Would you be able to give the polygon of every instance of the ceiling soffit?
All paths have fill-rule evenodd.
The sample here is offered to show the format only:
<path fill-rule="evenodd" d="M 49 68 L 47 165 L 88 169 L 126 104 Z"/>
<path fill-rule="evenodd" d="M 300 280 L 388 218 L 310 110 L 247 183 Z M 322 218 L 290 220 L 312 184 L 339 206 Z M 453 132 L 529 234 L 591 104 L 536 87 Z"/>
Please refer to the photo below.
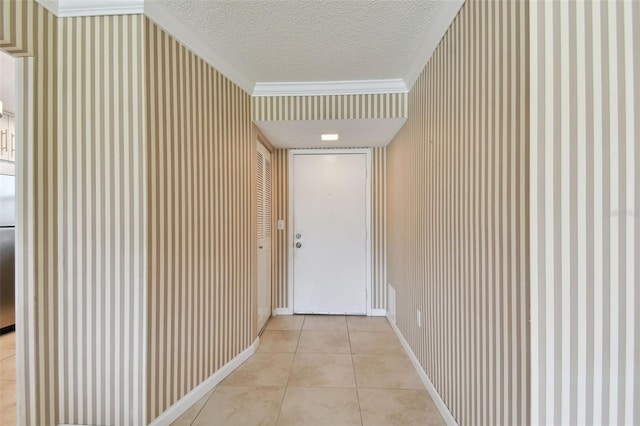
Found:
<path fill-rule="evenodd" d="M 341 120 L 372 119 L 381 119 L 408 118 L 408 93 L 388 93 L 383 94 L 332 95 L 324 96 L 294 96 L 256 97 L 252 98 L 252 118 L 256 121 Z"/>

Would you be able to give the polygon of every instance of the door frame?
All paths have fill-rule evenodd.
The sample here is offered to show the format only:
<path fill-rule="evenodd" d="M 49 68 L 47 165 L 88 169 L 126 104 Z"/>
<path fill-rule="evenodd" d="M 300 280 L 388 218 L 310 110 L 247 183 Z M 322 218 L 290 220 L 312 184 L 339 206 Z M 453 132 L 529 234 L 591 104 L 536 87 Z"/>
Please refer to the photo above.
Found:
<path fill-rule="evenodd" d="M 293 164 L 295 155 L 349 154 L 365 154 L 366 174 L 365 186 L 366 194 L 366 241 L 365 245 L 366 249 L 365 275 L 366 307 L 366 316 L 372 316 L 372 295 L 373 291 L 372 272 L 372 231 L 371 227 L 372 209 L 372 152 L 371 148 L 329 148 L 327 149 L 289 149 L 288 154 L 288 217 L 289 222 L 287 240 L 289 246 L 288 253 L 287 284 L 288 298 L 287 302 L 288 306 L 287 313 L 292 315 L 294 311 L 294 251 L 292 248 L 294 244 L 294 201 L 293 187 L 294 181 Z"/>
<path fill-rule="evenodd" d="M 272 221 L 269 251 L 270 253 L 268 261 L 269 268 L 268 281 L 268 290 L 269 300 L 268 317 L 264 324 L 260 325 L 260 305 L 261 301 L 259 297 L 260 292 L 258 275 L 260 271 L 260 265 L 257 257 L 256 282 L 256 319 L 258 335 L 261 335 L 269 320 L 273 313 L 273 282 L 272 278 L 273 258 L 273 246 L 274 240 L 273 233 L 274 229 L 273 222 L 273 182 L 271 185 L 271 209 L 270 216 Z M 269 154 L 270 158 L 272 175 L 273 180 L 273 149 L 271 145 L 257 129 L 255 140 L 255 155 L 256 161 L 254 169 L 254 176 L 256 187 L 255 199 L 257 207 L 257 185 L 258 179 L 257 156 L 260 146 Z M 256 238 L 256 247 L 258 247 L 258 238 Z M 256 251 L 256 256 L 258 256 L 259 248 Z M 258 210 L 256 207 L 256 215 Z"/>

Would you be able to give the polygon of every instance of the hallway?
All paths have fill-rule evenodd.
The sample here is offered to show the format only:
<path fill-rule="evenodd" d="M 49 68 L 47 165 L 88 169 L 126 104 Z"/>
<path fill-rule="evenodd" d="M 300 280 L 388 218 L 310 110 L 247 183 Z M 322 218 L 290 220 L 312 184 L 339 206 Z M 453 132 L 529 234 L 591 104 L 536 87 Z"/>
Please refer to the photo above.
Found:
<path fill-rule="evenodd" d="M 367 426 L 382 425 L 437 425 L 445 424 L 385 317 L 306 316 L 297 315 L 272 317 L 261 337 L 257 352 L 217 387 L 203 398 L 175 422 L 174 426 L 231 425 L 338 425 L 342 426 L 357 425 Z"/>

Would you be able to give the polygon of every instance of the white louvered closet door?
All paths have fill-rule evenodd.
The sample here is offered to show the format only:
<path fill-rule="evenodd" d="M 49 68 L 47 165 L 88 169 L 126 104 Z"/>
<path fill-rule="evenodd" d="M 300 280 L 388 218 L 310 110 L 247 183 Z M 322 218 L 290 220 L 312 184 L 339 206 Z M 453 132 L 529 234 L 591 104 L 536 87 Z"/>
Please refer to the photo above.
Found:
<path fill-rule="evenodd" d="M 271 157 L 269 152 L 259 141 L 257 144 L 257 207 L 258 213 L 257 222 L 258 234 L 258 271 L 257 275 L 258 299 L 258 330 L 262 329 L 269 318 L 271 314 L 271 248 L 272 218 L 271 214 L 272 208 L 272 172 Z"/>

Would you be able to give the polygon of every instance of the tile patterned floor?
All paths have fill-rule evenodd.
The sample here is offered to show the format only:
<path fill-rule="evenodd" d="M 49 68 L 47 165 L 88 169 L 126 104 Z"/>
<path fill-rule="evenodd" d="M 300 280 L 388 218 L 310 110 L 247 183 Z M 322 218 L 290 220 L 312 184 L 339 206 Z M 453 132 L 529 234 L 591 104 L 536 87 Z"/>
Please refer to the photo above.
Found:
<path fill-rule="evenodd" d="M 443 421 L 386 318 L 330 316 L 279 316 L 270 320 L 260 340 L 260 346 L 255 354 L 173 424 L 175 426 L 236 426 L 287 426 L 291 425 L 318 426 L 418 426 L 443 425 Z"/>
<path fill-rule="evenodd" d="M 15 332 L 0 335 L 0 426 L 14 426 L 16 423 L 16 395 L 15 358 Z"/>

